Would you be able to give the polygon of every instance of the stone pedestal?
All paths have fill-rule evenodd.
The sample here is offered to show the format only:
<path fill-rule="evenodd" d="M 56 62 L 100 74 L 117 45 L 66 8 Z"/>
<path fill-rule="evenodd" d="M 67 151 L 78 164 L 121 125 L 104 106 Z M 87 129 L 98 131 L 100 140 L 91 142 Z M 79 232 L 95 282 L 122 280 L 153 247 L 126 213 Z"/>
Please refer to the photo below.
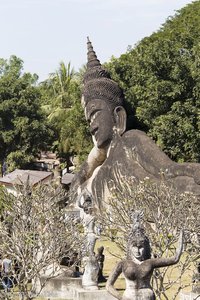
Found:
<path fill-rule="evenodd" d="M 74 289 L 80 289 L 82 285 L 82 279 L 80 278 L 74 278 L 66 277 L 61 275 L 61 276 L 55 278 L 47 279 L 48 278 L 44 276 L 40 278 L 40 284 L 41 284 L 46 281 L 45 286 L 42 290 L 40 294 L 41 297 L 45 297 L 46 299 L 50 298 L 50 299 L 54 298 L 55 299 L 74 299 Z"/>
<path fill-rule="evenodd" d="M 79 289 L 75 289 L 74 291 L 73 300 L 116 300 L 116 298 L 111 295 L 105 290 L 93 290 L 95 291 L 89 290 Z"/>
<path fill-rule="evenodd" d="M 190 292 L 181 292 L 180 295 L 180 300 L 195 300 L 200 299 L 200 293 L 196 294 L 198 293 Z"/>
<path fill-rule="evenodd" d="M 94 256 L 85 257 L 84 259 L 85 269 L 82 278 L 82 285 L 84 289 L 89 290 L 98 290 L 98 279 L 99 265 L 95 256 L 93 255 Z"/>
<path fill-rule="evenodd" d="M 47 280 L 45 286 L 42 290 L 42 291 L 40 295 L 41 299 L 48 299 L 55 300 L 57 299 L 62 300 L 60 299 L 67 300 L 116 300 L 116 298 L 111 295 L 105 290 L 88 290 L 83 288 L 82 285 L 82 278 L 73 278 L 62 276 L 57 277 L 55 278 L 47 279 L 47 277 L 43 276 L 40 280 L 40 284 L 41 284 Z M 39 287 L 38 285 L 38 289 L 39 291 Z"/>

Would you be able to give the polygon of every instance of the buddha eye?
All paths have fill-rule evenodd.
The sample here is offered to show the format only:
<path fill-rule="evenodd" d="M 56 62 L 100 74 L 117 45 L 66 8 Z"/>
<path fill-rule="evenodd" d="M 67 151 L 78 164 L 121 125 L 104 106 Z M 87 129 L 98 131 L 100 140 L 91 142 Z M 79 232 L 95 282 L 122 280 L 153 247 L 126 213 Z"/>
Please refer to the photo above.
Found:
<path fill-rule="evenodd" d="M 92 120 L 94 117 L 95 119 L 96 113 L 100 111 L 100 109 L 94 108 L 94 110 L 91 110 L 90 114 L 89 115 L 89 120 Z"/>

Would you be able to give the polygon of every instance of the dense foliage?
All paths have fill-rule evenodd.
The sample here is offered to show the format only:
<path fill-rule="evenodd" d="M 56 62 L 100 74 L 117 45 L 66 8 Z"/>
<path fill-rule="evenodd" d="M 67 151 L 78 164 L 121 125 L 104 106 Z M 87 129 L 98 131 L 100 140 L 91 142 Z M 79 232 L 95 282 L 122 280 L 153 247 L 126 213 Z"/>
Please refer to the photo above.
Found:
<path fill-rule="evenodd" d="M 157 142 L 160 147 L 173 159 L 177 161 L 200 161 L 200 67 L 200 58 L 199 54 L 200 46 L 200 20 L 199 16 L 200 6 L 200 1 L 195 1 L 177 12 L 175 16 L 168 19 L 159 31 L 144 39 L 133 48 L 129 50 L 118 59 L 113 58 L 107 66 L 111 72 L 114 79 L 118 81 L 121 86 L 124 90 L 127 101 L 134 107 L 135 113 L 139 121 L 139 128 L 145 129 Z"/>
<path fill-rule="evenodd" d="M 70 158 L 76 155 L 79 160 L 79 162 L 83 160 L 90 150 L 91 144 L 91 139 L 85 119 L 80 99 L 81 99 L 81 90 L 82 74 L 85 70 L 80 70 L 79 74 L 76 74 L 69 64 L 65 66 L 64 62 L 61 62 L 57 71 L 51 74 L 49 78 L 44 82 L 41 85 L 43 108 L 45 110 L 49 120 L 53 127 L 56 133 L 56 139 L 54 143 L 54 151 L 56 151 L 58 155 L 65 163 L 67 168 L 70 164 Z"/>
<path fill-rule="evenodd" d="M 199 16 L 200 6 L 200 1 L 197 0 L 183 8 L 167 20 L 160 30 L 145 38 L 119 58 L 113 58 L 105 65 L 111 73 L 113 79 L 117 81 L 123 89 L 127 101 L 133 109 L 136 118 L 129 118 L 132 122 L 131 127 L 145 130 L 157 143 L 166 154 L 176 161 L 187 161 L 200 162 L 200 55 L 200 20 Z M 84 67 L 77 75 L 69 64 L 65 65 L 62 61 L 57 71 L 51 74 L 47 80 L 37 86 L 37 76 L 29 73 L 22 73 L 23 61 L 13 55 L 9 60 L 0 59 L 0 165 L 5 159 L 9 166 L 9 170 L 19 167 L 26 167 L 40 151 L 51 145 L 61 159 L 69 166 L 71 157 L 77 156 L 82 161 L 91 148 L 91 139 L 80 102 L 81 94 L 82 76 L 84 72 Z M 47 124 L 51 124 L 52 132 Z M 44 118 L 44 112 L 48 118 Z"/>
<path fill-rule="evenodd" d="M 24 167 L 34 159 L 38 154 L 40 150 L 46 149 L 51 140 L 53 133 L 48 126 L 40 107 L 40 94 L 38 89 L 35 85 L 38 76 L 27 73 L 22 74 L 23 61 L 15 56 L 11 56 L 9 60 L 0 59 L 0 64 L 0 163 L 2 164 L 3 160 L 7 161 L 8 171 L 18 167 Z"/>

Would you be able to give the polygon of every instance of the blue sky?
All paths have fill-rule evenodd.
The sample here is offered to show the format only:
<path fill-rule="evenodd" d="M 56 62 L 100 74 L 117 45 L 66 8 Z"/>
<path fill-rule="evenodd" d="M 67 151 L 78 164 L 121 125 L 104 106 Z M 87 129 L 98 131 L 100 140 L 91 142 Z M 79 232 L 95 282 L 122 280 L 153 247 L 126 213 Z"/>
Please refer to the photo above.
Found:
<path fill-rule="evenodd" d="M 149 36 L 152 32 L 157 31 L 166 20 L 170 16 L 174 15 L 177 10 L 192 2 L 188 0 L 0 0 L 0 21 L 1 35 L 0 58 L 8 59 L 13 54 L 21 58 L 24 62 L 24 71 L 38 74 L 40 82 L 47 78 L 49 73 L 53 72 L 58 69 L 60 61 L 69 62 L 77 71 L 86 61 L 86 37 L 89 36 L 92 42 L 99 59 L 102 63 L 109 60 L 113 54 L 116 58 L 126 51 L 128 45 L 134 45 L 145 36 Z"/>

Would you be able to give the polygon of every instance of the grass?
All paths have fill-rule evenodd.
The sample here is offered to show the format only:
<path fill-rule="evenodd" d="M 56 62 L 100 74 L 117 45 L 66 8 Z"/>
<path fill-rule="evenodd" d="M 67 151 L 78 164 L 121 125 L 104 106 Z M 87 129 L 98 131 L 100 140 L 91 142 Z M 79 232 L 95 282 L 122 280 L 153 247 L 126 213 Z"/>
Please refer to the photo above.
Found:
<path fill-rule="evenodd" d="M 106 278 L 108 277 L 113 269 L 123 256 L 123 254 L 122 252 L 117 246 L 114 242 L 102 238 L 96 242 L 96 249 L 101 246 L 104 246 L 104 253 L 105 257 L 103 273 Z M 116 288 L 123 291 L 125 288 L 125 281 L 121 274 L 115 284 Z M 105 288 L 105 283 L 101 283 L 103 284 L 100 284 L 100 288 Z"/>

